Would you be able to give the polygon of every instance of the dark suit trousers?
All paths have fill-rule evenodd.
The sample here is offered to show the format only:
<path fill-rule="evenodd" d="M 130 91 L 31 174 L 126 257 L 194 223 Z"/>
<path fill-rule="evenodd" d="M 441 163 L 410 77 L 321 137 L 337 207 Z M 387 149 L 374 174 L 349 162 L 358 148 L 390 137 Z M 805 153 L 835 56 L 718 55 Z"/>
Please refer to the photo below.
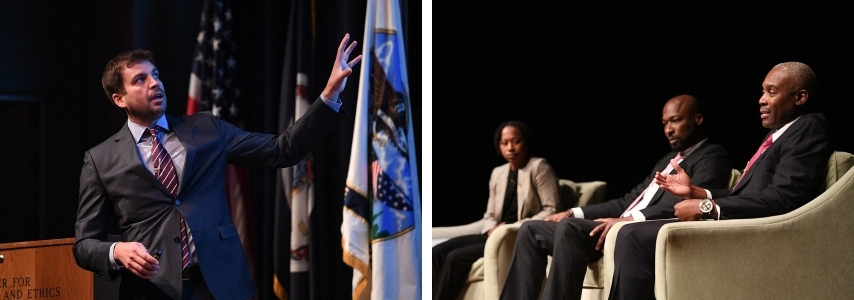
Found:
<path fill-rule="evenodd" d="M 622 227 L 618 233 L 614 251 L 614 261 L 615 267 L 609 299 L 630 299 L 634 300 L 655 299 L 654 291 L 655 277 L 655 246 L 659 230 L 665 224 L 679 221 L 675 219 L 668 220 L 655 220 L 628 224 Z"/>
<path fill-rule="evenodd" d="M 182 300 L 215 300 L 209 289 L 198 266 L 192 266 L 184 269 L 182 273 L 182 286 L 183 296 Z"/>
<path fill-rule="evenodd" d="M 125 269 L 123 269 L 122 273 L 119 299 L 140 300 L 149 300 L 172 299 L 170 296 L 148 280 L 137 277 Z M 214 299 L 204 280 L 198 267 L 185 269 L 182 281 L 182 300 L 210 300 Z"/>
<path fill-rule="evenodd" d="M 118 299 L 123 300 L 142 300 L 165 299 L 174 299 L 157 286 L 148 280 L 139 278 L 126 269 L 122 269 L 122 274 L 120 280 L 119 295 Z"/>
<path fill-rule="evenodd" d="M 519 299 L 538 299 L 540 288 L 543 287 L 542 299 L 580 299 L 583 283 L 588 262 L 598 260 L 603 254 L 594 249 L 600 235 L 590 237 L 588 233 L 600 223 L 590 220 L 574 218 L 566 218 L 558 222 L 540 221 L 534 220 L 523 223 L 517 236 L 509 273 L 501 294 L 500 299 L 514 300 Z M 548 255 L 552 256 L 548 279 L 543 286 Z"/>
<path fill-rule="evenodd" d="M 444 242 L 432 247 L 433 261 L 433 299 L 440 300 L 451 300 L 456 299 L 466 281 L 472 265 L 476 261 L 483 256 L 487 237 L 483 235 L 468 235 L 452 238 Z"/>

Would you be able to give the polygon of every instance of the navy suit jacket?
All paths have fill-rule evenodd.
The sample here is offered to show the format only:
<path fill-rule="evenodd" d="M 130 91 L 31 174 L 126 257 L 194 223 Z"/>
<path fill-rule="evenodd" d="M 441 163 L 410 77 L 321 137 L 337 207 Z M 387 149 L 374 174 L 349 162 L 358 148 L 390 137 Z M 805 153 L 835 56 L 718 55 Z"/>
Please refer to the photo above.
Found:
<path fill-rule="evenodd" d="M 145 289 L 158 288 L 172 298 L 180 299 L 182 294 L 181 260 L 180 231 L 178 212 L 182 213 L 191 230 L 199 266 L 209 289 L 217 299 L 243 299 L 255 296 L 254 287 L 237 231 L 233 223 L 226 197 L 226 169 L 228 164 L 249 167 L 283 168 L 297 164 L 330 132 L 337 127 L 347 112 L 335 112 L 319 98 L 296 123 L 287 130 L 278 135 L 247 132 L 208 113 L 201 113 L 180 117 L 166 116 L 169 126 L 186 149 L 186 159 L 177 197 L 173 197 L 141 161 L 134 138 L 126 125 L 111 137 L 86 152 L 80 178 L 79 199 L 73 254 L 79 266 L 112 280 L 121 274 L 120 294 L 124 298 Z M 106 242 L 110 222 L 118 226 L 121 241 L 140 242 L 150 250 L 158 248 L 164 250 L 160 260 L 160 270 L 150 281 L 136 277 L 131 272 L 111 269 L 108 257 L 112 242 Z"/>
<path fill-rule="evenodd" d="M 718 188 L 727 188 L 732 172 L 732 165 L 727 151 L 720 145 L 707 140 L 679 164 L 692 179 L 692 184 Z M 676 157 L 677 151 L 672 151 L 660 159 L 644 180 L 623 196 L 597 204 L 581 207 L 584 213 L 584 218 L 594 220 L 598 218 L 612 218 L 619 217 L 628 207 L 648 186 L 654 179 L 655 173 L 664 170 L 672 158 Z M 653 219 L 674 218 L 674 205 L 683 199 L 672 195 L 662 189 L 658 189 L 646 208 L 640 210 L 646 219 Z M 675 175 L 675 170 L 670 172 Z"/>
<path fill-rule="evenodd" d="M 823 113 L 804 114 L 775 140 L 732 190 L 711 190 L 715 203 L 721 207 L 721 219 L 753 218 L 784 214 L 801 206 L 819 195 L 824 185 L 827 172 L 827 162 L 834 149 L 831 132 Z"/>

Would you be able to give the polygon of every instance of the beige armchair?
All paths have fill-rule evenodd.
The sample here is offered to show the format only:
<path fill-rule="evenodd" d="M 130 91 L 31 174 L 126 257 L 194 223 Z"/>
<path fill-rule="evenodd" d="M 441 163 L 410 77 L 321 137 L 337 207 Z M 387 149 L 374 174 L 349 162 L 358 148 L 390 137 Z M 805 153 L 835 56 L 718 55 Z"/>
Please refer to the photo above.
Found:
<path fill-rule="evenodd" d="M 487 240 L 483 257 L 473 264 L 465 285 L 458 298 L 467 300 L 498 299 L 502 287 L 506 279 L 513 250 L 516 234 L 521 224 L 517 223 L 500 226 L 496 228 Z M 583 206 L 604 201 L 607 185 L 604 181 L 576 182 L 566 179 L 559 179 L 560 200 L 563 207 Z M 432 239 L 447 238 L 468 234 L 478 234 L 482 226 L 482 220 L 471 223 L 457 226 L 437 227 L 432 228 Z"/>
<path fill-rule="evenodd" d="M 478 299 L 498 299 L 507 277 L 517 234 L 521 224 L 517 223 L 498 227 L 487 240 L 483 262 L 483 289 L 485 298 L 475 298 Z M 575 183 L 569 180 L 561 179 L 561 199 L 578 199 L 578 201 L 569 201 L 564 203 L 564 208 L 589 205 L 604 201 L 607 185 L 602 181 Z M 601 288 L 600 282 L 597 280 L 601 264 L 592 262 L 588 267 L 587 275 L 585 279 L 585 295 L 587 287 L 594 290 L 590 291 L 595 294 L 599 292 Z M 593 299 L 584 295 L 584 299 Z"/>
<path fill-rule="evenodd" d="M 658 235 L 655 257 L 655 294 L 657 299 L 850 299 L 854 293 L 854 286 L 850 282 L 854 275 L 854 237 L 851 233 L 854 223 L 851 215 L 854 210 L 854 154 L 836 151 L 829 160 L 825 191 L 807 204 L 786 214 L 762 218 L 705 222 L 680 222 L 664 225 Z M 616 234 L 627 221 L 613 226 L 606 239 L 604 271 L 606 275 L 604 297 L 609 293 L 613 271 L 613 253 Z"/>

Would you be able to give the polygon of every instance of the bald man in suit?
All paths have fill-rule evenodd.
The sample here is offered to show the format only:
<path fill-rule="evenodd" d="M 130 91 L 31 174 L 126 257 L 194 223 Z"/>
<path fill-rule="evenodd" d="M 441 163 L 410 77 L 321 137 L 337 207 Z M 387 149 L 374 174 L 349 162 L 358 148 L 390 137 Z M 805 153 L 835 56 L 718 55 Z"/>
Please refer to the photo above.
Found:
<path fill-rule="evenodd" d="M 102 78 L 104 90 L 110 101 L 127 113 L 128 121 L 116 134 L 86 152 L 80 178 L 79 199 L 73 253 L 78 266 L 112 280 L 121 275 L 120 299 L 247 299 L 255 296 L 255 290 L 237 231 L 233 223 L 226 197 L 226 169 L 228 164 L 246 167 L 281 168 L 298 164 L 331 131 L 336 128 L 347 113 L 342 110 L 339 97 L 354 66 L 361 60 L 361 55 L 347 61 L 357 42 L 349 43 L 349 35 L 345 35 L 340 44 L 328 83 L 318 99 L 292 127 L 278 135 L 247 132 L 208 113 L 179 117 L 165 115 L 167 103 L 164 87 L 150 50 L 134 50 L 119 54 L 108 63 Z M 150 150 L 163 144 L 177 172 L 178 186 L 174 193 L 154 175 L 161 171 Z M 182 215 L 188 228 L 190 261 L 186 268 L 182 262 L 181 223 Z M 116 225 L 121 237 L 119 242 L 107 242 L 108 227 Z M 150 134 L 149 128 L 155 128 L 163 133 Z M 163 252 L 156 256 L 148 251 L 159 249 Z"/>

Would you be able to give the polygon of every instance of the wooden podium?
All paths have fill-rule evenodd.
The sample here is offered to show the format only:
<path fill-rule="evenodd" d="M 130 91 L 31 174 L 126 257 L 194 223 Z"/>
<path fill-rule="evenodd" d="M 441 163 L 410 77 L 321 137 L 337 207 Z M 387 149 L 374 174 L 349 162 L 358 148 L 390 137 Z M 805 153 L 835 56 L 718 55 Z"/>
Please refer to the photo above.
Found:
<path fill-rule="evenodd" d="M 93 299 L 93 273 L 78 267 L 73 257 L 72 250 L 74 238 L 66 238 L 64 239 L 42 240 L 0 244 L 0 299 L 38 299 L 42 298 L 57 299 Z"/>

